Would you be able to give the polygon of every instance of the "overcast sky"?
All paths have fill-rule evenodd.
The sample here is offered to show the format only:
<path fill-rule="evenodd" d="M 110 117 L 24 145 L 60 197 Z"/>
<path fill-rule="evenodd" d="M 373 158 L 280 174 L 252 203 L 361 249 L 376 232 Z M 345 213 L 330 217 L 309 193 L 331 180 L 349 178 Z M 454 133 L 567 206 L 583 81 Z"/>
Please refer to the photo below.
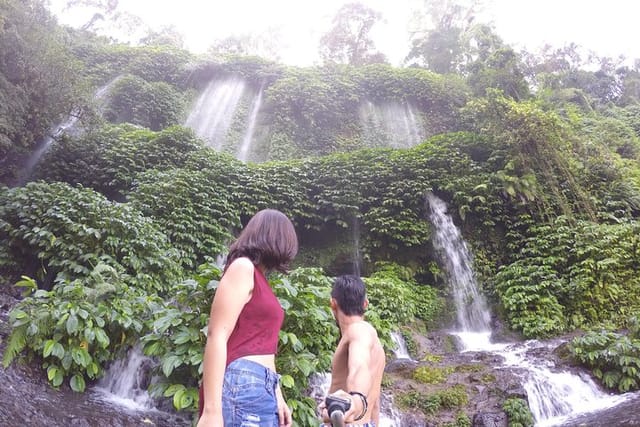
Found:
<path fill-rule="evenodd" d="M 280 31 L 285 50 L 280 54 L 284 63 L 299 65 L 310 65 L 317 61 L 318 39 L 328 29 L 335 12 L 349 0 L 237 0 L 221 1 L 199 0 L 120 0 L 120 7 L 140 17 L 151 27 L 173 25 L 183 34 L 188 48 L 196 52 L 203 52 L 214 40 L 253 31 L 257 33 L 274 27 Z M 640 0 L 485 0 L 484 16 L 478 19 L 482 22 L 492 22 L 503 40 L 517 49 L 524 48 L 534 50 L 546 43 L 559 47 L 573 42 L 602 56 L 617 56 L 622 54 L 629 58 L 640 58 L 640 27 L 637 22 L 640 10 Z M 396 65 L 400 65 L 409 48 L 408 23 L 415 10 L 425 5 L 423 0 L 360 0 L 365 4 L 383 14 L 385 20 L 374 27 L 372 34 L 378 48 Z M 90 13 L 85 11 L 59 13 L 66 0 L 50 0 L 53 12 L 58 14 L 59 21 L 71 25 L 78 25 L 88 20 Z"/>

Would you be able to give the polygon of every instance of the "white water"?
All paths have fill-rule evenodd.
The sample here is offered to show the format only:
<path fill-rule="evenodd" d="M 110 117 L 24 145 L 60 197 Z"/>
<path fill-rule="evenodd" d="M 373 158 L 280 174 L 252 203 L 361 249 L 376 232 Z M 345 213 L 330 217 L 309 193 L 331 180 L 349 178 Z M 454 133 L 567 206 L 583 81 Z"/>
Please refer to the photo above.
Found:
<path fill-rule="evenodd" d="M 255 127 L 257 119 L 258 113 L 260 109 L 262 102 L 262 98 L 263 92 L 262 87 L 259 91 L 252 104 L 249 116 L 247 128 L 244 135 L 242 143 L 238 152 L 236 156 L 238 160 L 245 162 L 247 161 L 248 156 L 254 137 Z"/>
<path fill-rule="evenodd" d="M 144 355 L 139 347 L 134 347 L 128 351 L 127 357 L 113 362 L 103 377 L 94 389 L 104 400 L 111 402 L 131 410 L 153 410 L 155 407 L 151 398 L 146 390 L 144 382 L 144 377 L 149 374 L 148 366 L 151 362 L 151 359 Z"/>
<path fill-rule="evenodd" d="M 391 338 L 395 345 L 394 352 L 396 359 L 411 359 L 410 355 L 409 355 L 405 340 L 400 333 L 396 332 L 390 332 Z"/>
<path fill-rule="evenodd" d="M 41 159 L 55 141 L 62 136 L 71 132 L 75 127 L 83 112 L 79 108 L 75 108 L 65 120 L 53 127 L 38 149 L 31 154 L 22 171 L 20 181 L 24 183 L 31 175 Z M 115 82 L 119 80 L 122 76 L 117 76 L 105 85 L 97 89 L 93 98 L 96 104 L 107 95 L 108 92 Z"/>
<path fill-rule="evenodd" d="M 443 262 L 451 283 L 458 316 L 459 330 L 452 334 L 459 337 L 464 351 L 482 351 L 497 354 L 505 358 L 504 367 L 522 368 L 524 386 L 532 413 L 537 427 L 560 426 L 571 417 L 611 407 L 629 399 L 635 395 L 628 393 L 624 395 L 607 395 L 586 375 L 578 375 L 569 371 L 557 370 L 552 362 L 532 355 L 531 350 L 539 349 L 543 347 L 548 350 L 557 346 L 560 342 L 544 343 L 534 340 L 517 343 L 491 343 L 490 316 L 486 302 L 479 292 L 471 267 L 471 259 L 466 245 L 452 219 L 447 213 L 446 204 L 431 193 L 427 198 L 431 212 L 430 218 L 435 228 L 434 244 L 440 253 L 449 258 Z"/>
<path fill-rule="evenodd" d="M 490 332 L 490 316 L 487 304 L 484 298 L 478 290 L 472 267 L 472 260 L 468 248 L 459 231 L 453 222 L 451 216 L 447 214 L 447 207 L 445 203 L 430 192 L 427 197 L 430 214 L 430 220 L 434 226 L 435 230 L 433 241 L 434 247 L 441 260 L 453 291 L 459 330 L 467 332 Z"/>
<path fill-rule="evenodd" d="M 185 123 L 185 126 L 192 128 L 198 136 L 205 140 L 208 145 L 213 147 L 219 151 L 222 147 L 227 133 L 230 127 L 237 108 L 238 104 L 244 93 L 245 88 L 245 84 L 243 80 L 236 78 L 231 78 L 224 80 L 214 80 L 210 82 L 206 88 L 198 98 Z"/>
<path fill-rule="evenodd" d="M 369 101 L 360 106 L 360 118 L 363 130 L 364 139 L 368 146 L 386 146 L 394 148 L 408 148 L 420 143 L 424 139 L 425 135 L 423 124 L 414 108 L 409 103 L 388 102 L 384 104 L 375 104 Z"/>
<path fill-rule="evenodd" d="M 55 140 L 60 137 L 69 130 L 74 127 L 80 116 L 80 111 L 73 111 L 66 120 L 56 125 L 45 139 L 37 150 L 33 152 L 27 161 L 22 172 L 20 181 L 24 182 L 31 176 L 36 166 Z"/>

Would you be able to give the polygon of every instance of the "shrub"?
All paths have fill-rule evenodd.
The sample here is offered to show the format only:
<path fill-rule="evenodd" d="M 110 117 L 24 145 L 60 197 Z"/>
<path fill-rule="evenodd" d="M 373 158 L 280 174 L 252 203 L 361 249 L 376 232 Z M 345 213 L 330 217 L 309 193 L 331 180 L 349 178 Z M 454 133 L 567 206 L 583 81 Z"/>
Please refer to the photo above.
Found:
<path fill-rule="evenodd" d="M 518 398 L 508 398 L 503 404 L 502 408 L 507 413 L 508 419 L 509 427 L 532 427 L 534 424 L 534 420 L 528 405 L 525 400 Z"/>
<path fill-rule="evenodd" d="M 70 282 L 88 277 L 96 266 L 101 264 L 111 266 L 120 276 L 120 280 L 130 286 L 162 293 L 166 286 L 183 274 L 177 263 L 177 252 L 171 248 L 165 235 L 159 231 L 154 223 L 126 204 L 110 202 L 101 195 L 89 189 L 72 187 L 63 183 L 46 183 L 38 182 L 0 192 L 0 266 L 15 274 L 23 274 L 35 278 L 41 287 L 49 289 L 56 283 Z"/>

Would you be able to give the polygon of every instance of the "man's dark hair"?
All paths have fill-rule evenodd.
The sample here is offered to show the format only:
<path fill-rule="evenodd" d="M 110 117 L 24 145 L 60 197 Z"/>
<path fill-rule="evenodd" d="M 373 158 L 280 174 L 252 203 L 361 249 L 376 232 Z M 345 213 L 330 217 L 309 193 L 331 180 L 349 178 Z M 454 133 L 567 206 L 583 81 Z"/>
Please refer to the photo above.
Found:
<path fill-rule="evenodd" d="M 364 313 L 364 304 L 366 297 L 366 292 L 365 285 L 360 277 L 353 275 L 343 275 L 335 278 L 330 296 L 335 299 L 341 311 L 346 315 L 355 315 L 362 316 Z"/>
<path fill-rule="evenodd" d="M 282 212 L 272 209 L 265 209 L 256 213 L 247 224 L 236 241 L 231 244 L 226 261 L 225 271 L 234 260 L 240 257 L 247 257 L 256 265 L 263 265 L 267 271 L 276 270 L 286 274 L 290 262 L 296 256 L 298 249 L 298 239 L 293 224 Z"/>

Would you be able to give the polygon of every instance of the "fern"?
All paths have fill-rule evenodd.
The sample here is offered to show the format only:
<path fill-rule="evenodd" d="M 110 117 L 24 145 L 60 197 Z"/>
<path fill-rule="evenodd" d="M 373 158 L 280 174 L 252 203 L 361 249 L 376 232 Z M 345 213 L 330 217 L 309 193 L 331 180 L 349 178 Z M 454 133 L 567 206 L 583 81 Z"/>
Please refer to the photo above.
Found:
<path fill-rule="evenodd" d="M 27 340 L 26 337 L 27 325 L 23 325 L 13 329 L 10 336 L 7 346 L 3 355 L 3 364 L 4 368 L 7 368 L 19 353 L 25 348 Z"/>

